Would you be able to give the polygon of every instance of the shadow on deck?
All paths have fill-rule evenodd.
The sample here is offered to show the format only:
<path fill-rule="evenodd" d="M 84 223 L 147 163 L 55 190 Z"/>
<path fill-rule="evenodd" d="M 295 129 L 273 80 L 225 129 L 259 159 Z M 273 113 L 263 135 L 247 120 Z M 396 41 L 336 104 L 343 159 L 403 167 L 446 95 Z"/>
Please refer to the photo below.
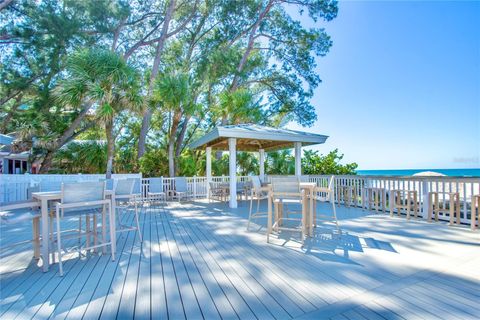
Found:
<path fill-rule="evenodd" d="M 271 237 L 271 243 L 266 243 L 265 229 L 266 219 L 260 219 L 246 232 L 248 206 L 243 202 L 238 209 L 229 209 L 223 204 L 198 201 L 179 204 L 171 202 L 167 208 L 143 208 L 140 218 L 144 240 L 141 244 L 135 232 L 124 233 L 118 239 L 118 258 L 112 263 L 110 257 L 93 254 L 87 257 L 74 254 L 65 262 L 65 276 L 59 278 L 55 264 L 48 273 L 41 273 L 29 247 L 0 250 L 0 319 L 61 317 L 74 318 L 152 318 L 240 318 L 281 319 L 292 318 L 377 319 L 414 318 L 479 319 L 480 313 L 477 302 L 480 297 L 480 234 L 463 228 L 390 217 L 353 208 L 338 208 L 338 215 L 342 229 L 341 235 L 329 224 L 318 225 L 314 236 L 301 248 L 296 233 L 284 233 Z M 30 225 L 23 225 L 13 228 L 1 227 L 0 246 L 30 236 Z M 134 215 L 123 216 L 126 222 L 132 221 Z M 319 206 L 319 210 L 328 210 L 328 206 Z"/>

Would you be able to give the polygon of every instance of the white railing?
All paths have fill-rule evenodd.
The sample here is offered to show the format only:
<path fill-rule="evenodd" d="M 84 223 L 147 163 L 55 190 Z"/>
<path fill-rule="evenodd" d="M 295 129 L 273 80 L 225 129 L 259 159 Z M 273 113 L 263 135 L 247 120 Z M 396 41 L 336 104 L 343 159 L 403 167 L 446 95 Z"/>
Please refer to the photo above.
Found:
<path fill-rule="evenodd" d="M 387 200 L 387 210 L 391 210 L 389 200 L 391 190 L 413 191 L 417 191 L 418 196 L 419 214 L 425 218 L 427 217 L 429 205 L 428 192 L 439 192 L 439 201 L 444 202 L 448 201 L 448 193 L 453 192 L 458 192 L 460 199 L 461 214 L 460 215 L 462 223 L 470 223 L 471 213 L 471 200 L 473 195 L 480 194 L 480 178 L 449 177 L 406 177 L 384 176 L 349 176 L 335 176 L 334 186 L 336 190 L 340 186 L 349 186 L 357 191 L 358 199 L 358 206 L 363 206 L 365 199 L 365 187 L 372 187 L 385 189 Z M 325 185 L 331 176 L 309 176 L 309 181 L 315 182 L 319 185 Z M 440 214 L 438 219 L 445 220 L 450 220 L 446 215 Z M 340 203 L 337 192 L 335 192 L 335 201 Z"/>
<path fill-rule="evenodd" d="M 18 174 L 0 174 L 0 204 L 2 203 L 28 200 L 30 191 L 48 191 L 59 190 L 61 186 L 61 183 L 69 182 L 93 181 L 106 178 L 104 174 L 26 174 L 22 175 Z M 113 174 L 111 178 L 115 179 L 136 178 L 141 178 L 141 174 L 137 173 L 138 174 Z"/>
<path fill-rule="evenodd" d="M 427 218 L 429 203 L 428 193 L 432 191 L 439 192 L 439 200 L 443 202 L 448 201 L 448 192 L 459 192 L 461 207 L 461 222 L 468 224 L 471 220 L 471 200 L 473 195 L 480 194 L 480 178 L 444 177 L 404 177 L 382 176 L 359 176 L 347 175 L 345 176 L 335 176 L 334 185 L 335 201 L 341 205 L 343 200 L 338 197 L 337 191 L 340 186 L 349 186 L 356 198 L 352 201 L 351 205 L 364 206 L 365 188 L 372 187 L 385 189 L 387 199 L 386 203 L 388 212 L 390 208 L 389 197 L 390 190 L 417 191 L 418 198 L 419 215 Z M 61 182 L 97 180 L 104 177 L 104 175 L 29 175 L 0 175 L 0 203 L 5 202 L 27 200 L 30 187 L 40 183 L 58 189 Z M 206 177 L 187 177 L 188 193 L 189 198 L 206 198 L 208 194 L 208 182 Z M 327 187 L 331 175 L 311 175 L 309 176 L 302 176 L 302 180 L 314 182 L 319 186 Z M 163 177 L 163 184 L 164 191 L 175 190 L 175 178 Z M 215 176 L 211 178 L 211 183 L 229 183 L 229 176 Z M 142 178 L 142 194 L 146 196 L 149 186 L 149 178 Z M 112 177 L 118 179 L 131 177 L 138 178 L 142 174 L 117 174 Z M 238 181 L 248 181 L 251 177 L 245 176 L 237 176 Z M 439 219 L 444 220 L 450 219 L 446 215 L 440 214 Z M 267 176 L 265 180 L 269 182 L 272 176 Z"/>
<path fill-rule="evenodd" d="M 196 199 L 199 198 L 206 198 L 208 195 L 208 182 L 206 177 L 186 177 L 187 181 L 188 197 Z M 163 190 L 167 193 L 172 190 L 175 190 L 175 177 L 162 177 L 163 183 Z M 227 183 L 230 181 L 229 176 L 213 176 L 211 182 L 215 184 L 223 183 Z M 145 197 L 148 191 L 150 178 L 142 178 L 142 193 Z M 242 182 L 248 181 L 251 178 L 247 176 L 237 176 L 237 181 Z"/>

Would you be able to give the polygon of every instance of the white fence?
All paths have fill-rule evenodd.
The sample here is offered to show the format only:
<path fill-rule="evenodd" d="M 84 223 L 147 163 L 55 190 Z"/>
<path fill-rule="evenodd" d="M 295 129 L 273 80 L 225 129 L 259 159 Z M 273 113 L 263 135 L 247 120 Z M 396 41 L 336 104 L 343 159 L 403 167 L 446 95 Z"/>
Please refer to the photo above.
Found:
<path fill-rule="evenodd" d="M 472 195 L 480 194 L 480 178 L 442 177 L 415 177 L 371 176 L 335 176 L 334 187 L 335 191 L 341 186 L 350 186 L 356 196 L 353 205 L 363 206 L 365 188 L 372 187 L 385 189 L 387 197 L 387 211 L 389 207 L 388 197 L 391 190 L 417 191 L 418 196 L 419 216 L 427 217 L 429 205 L 428 192 L 437 191 L 442 202 L 448 201 L 448 192 L 459 192 L 461 204 L 461 223 L 470 223 Z M 0 203 L 23 200 L 28 199 L 28 191 L 30 187 L 41 184 L 44 190 L 59 189 L 61 182 L 97 180 L 104 177 L 104 175 L 80 175 L 0 175 Z M 188 192 L 189 198 L 206 198 L 208 194 L 208 185 L 206 177 L 187 177 Z M 321 186 L 327 186 L 331 176 L 325 175 L 313 175 L 309 176 L 302 176 L 302 180 L 314 182 Z M 164 191 L 175 190 L 175 178 L 164 177 L 163 182 Z M 141 174 L 119 174 L 113 175 L 113 179 L 130 178 L 141 178 Z M 212 178 L 212 183 L 229 183 L 229 176 L 217 176 Z M 142 194 L 147 195 L 150 178 L 142 178 Z M 249 181 L 249 176 L 239 176 L 237 181 Z M 342 199 L 338 198 L 337 192 L 335 192 L 335 202 L 340 203 Z M 442 214 L 438 217 L 443 220 L 449 219 Z M 272 177 L 266 177 L 267 182 Z"/>
<path fill-rule="evenodd" d="M 18 174 L 0 174 L 0 203 L 12 202 L 26 200 L 29 198 L 29 192 L 34 191 L 48 191 L 59 190 L 62 182 L 70 182 L 93 181 L 106 178 L 104 174 L 26 174 L 22 175 Z M 113 174 L 112 179 L 133 178 L 141 178 L 142 174 Z"/>

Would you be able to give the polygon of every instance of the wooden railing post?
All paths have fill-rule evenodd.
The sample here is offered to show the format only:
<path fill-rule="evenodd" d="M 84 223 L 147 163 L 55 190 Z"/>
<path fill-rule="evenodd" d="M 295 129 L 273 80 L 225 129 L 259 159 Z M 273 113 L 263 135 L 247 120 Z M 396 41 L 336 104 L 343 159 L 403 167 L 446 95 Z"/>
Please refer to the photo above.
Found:
<path fill-rule="evenodd" d="M 429 180 L 425 179 L 421 181 L 422 193 L 422 215 L 423 219 L 427 219 L 430 206 L 429 190 L 428 181 Z"/>

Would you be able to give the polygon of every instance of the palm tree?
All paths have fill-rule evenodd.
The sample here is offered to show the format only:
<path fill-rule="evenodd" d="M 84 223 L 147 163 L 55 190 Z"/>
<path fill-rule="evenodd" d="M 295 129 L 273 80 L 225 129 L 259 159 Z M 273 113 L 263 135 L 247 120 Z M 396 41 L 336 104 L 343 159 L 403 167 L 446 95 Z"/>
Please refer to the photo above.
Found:
<path fill-rule="evenodd" d="M 160 75 L 157 79 L 156 86 L 154 92 L 154 100 L 162 105 L 162 110 L 169 112 L 169 122 L 167 138 L 168 142 L 169 176 L 175 176 L 175 140 L 178 128 L 181 120 L 184 115 L 192 113 L 194 104 L 192 99 L 191 90 L 191 82 L 188 74 L 182 73 L 175 73 L 173 72 Z"/>
<path fill-rule="evenodd" d="M 267 154 L 267 168 L 266 170 L 268 174 L 294 174 L 295 170 L 294 159 L 290 154 L 290 150 L 279 150 L 281 151 L 272 152 Z"/>
<path fill-rule="evenodd" d="M 138 81 L 138 76 L 135 70 L 127 64 L 122 57 L 111 51 L 100 49 L 82 50 L 72 55 L 69 59 L 67 69 L 70 75 L 66 80 L 62 82 L 57 92 L 58 99 L 68 105 L 76 105 L 84 103 L 91 103 L 97 121 L 104 126 L 107 142 L 107 153 L 106 176 L 110 179 L 113 169 L 113 163 L 116 135 L 114 130 L 115 126 L 115 117 L 119 114 L 128 110 L 137 111 L 141 110 L 142 102 Z"/>

